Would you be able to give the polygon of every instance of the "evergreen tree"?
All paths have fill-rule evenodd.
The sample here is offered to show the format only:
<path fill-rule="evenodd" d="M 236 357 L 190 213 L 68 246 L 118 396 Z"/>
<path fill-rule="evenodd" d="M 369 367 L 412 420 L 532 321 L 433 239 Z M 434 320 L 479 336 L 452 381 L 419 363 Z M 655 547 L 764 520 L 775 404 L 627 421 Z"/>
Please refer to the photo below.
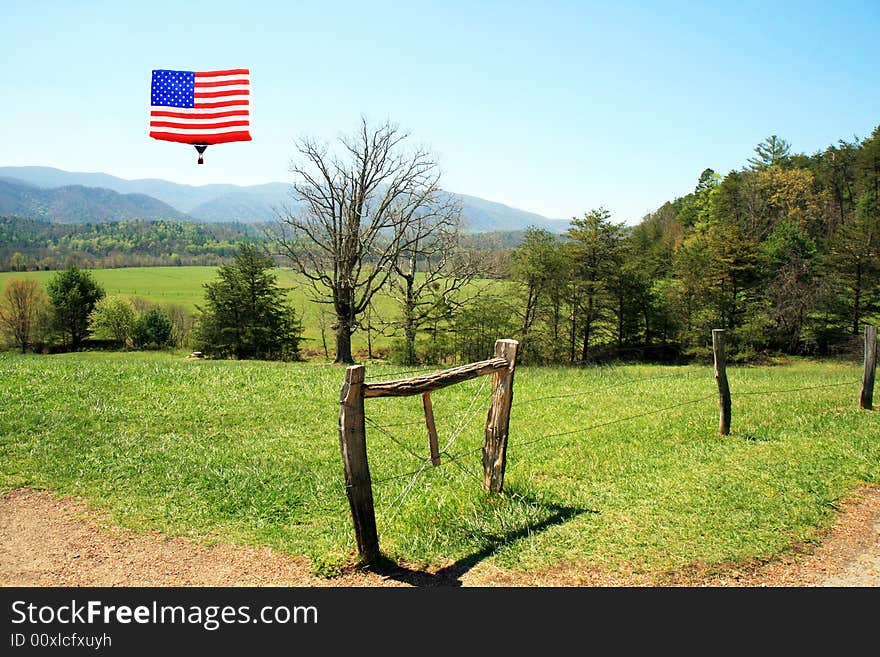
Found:
<path fill-rule="evenodd" d="M 274 264 L 271 258 L 253 244 L 242 244 L 231 264 L 219 267 L 217 280 L 205 284 L 205 308 L 199 308 L 201 313 L 196 341 L 201 351 L 210 356 L 223 358 L 285 360 L 298 359 L 302 328 L 298 319 L 286 300 L 286 291 L 280 288 L 272 271 Z"/>
<path fill-rule="evenodd" d="M 571 221 L 571 227 L 566 234 L 573 244 L 580 312 L 579 317 L 573 313 L 572 322 L 579 320 L 580 334 L 582 339 L 581 360 L 588 361 L 590 347 L 596 336 L 595 331 L 608 316 L 615 301 L 610 290 L 612 280 L 622 263 L 622 248 L 624 235 L 624 223 L 612 223 L 608 209 L 601 207 Z"/>
<path fill-rule="evenodd" d="M 873 131 L 871 137 L 863 140 L 857 155 L 857 165 L 860 181 L 860 193 L 872 193 L 875 198 L 880 198 L 880 124 Z"/>
<path fill-rule="evenodd" d="M 522 297 L 522 323 L 518 335 L 520 341 L 519 358 L 523 361 L 541 359 L 541 351 L 553 354 L 559 352 L 560 314 L 565 285 L 568 277 L 566 257 L 559 238 L 545 229 L 529 227 L 521 244 L 514 249 L 511 255 L 511 277 L 519 283 Z M 539 320 L 543 320 L 548 332 L 532 342 L 531 336 Z"/>
<path fill-rule="evenodd" d="M 139 348 L 147 348 L 152 346 L 161 349 L 171 343 L 172 333 L 172 324 L 167 314 L 160 309 L 154 308 L 145 312 L 138 320 L 134 330 L 134 343 Z"/>
<path fill-rule="evenodd" d="M 853 220 L 839 227 L 832 235 L 824 260 L 828 273 L 842 294 L 842 306 L 848 316 L 851 335 L 858 335 L 863 317 L 877 310 L 880 293 L 880 197 L 869 191 L 860 196 Z"/>
<path fill-rule="evenodd" d="M 104 291 L 89 271 L 79 269 L 73 264 L 67 269 L 55 274 L 47 285 L 47 291 L 53 306 L 53 325 L 62 335 L 63 341 L 74 349 L 78 349 L 89 334 L 88 324 L 90 315 L 98 301 L 104 297 Z"/>
<path fill-rule="evenodd" d="M 790 155 L 790 144 L 785 140 L 780 138 L 775 134 L 758 144 L 755 148 L 756 157 L 749 158 L 748 161 L 754 169 L 764 169 L 770 166 L 784 164 L 788 159 Z"/>

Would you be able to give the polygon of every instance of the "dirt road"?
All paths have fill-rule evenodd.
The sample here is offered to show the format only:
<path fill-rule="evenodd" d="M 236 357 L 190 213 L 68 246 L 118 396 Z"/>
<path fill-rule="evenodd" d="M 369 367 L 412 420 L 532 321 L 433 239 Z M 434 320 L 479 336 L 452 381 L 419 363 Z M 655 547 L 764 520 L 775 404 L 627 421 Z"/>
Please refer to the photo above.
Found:
<path fill-rule="evenodd" d="M 845 504 L 837 522 L 819 546 L 782 561 L 730 569 L 711 576 L 698 571 L 670 573 L 661 576 L 613 578 L 575 563 L 532 574 L 504 571 L 484 562 L 467 570 L 428 572 L 398 568 L 382 574 L 356 571 L 329 580 L 310 573 L 307 561 L 263 549 L 224 544 L 206 546 L 180 538 L 138 534 L 115 527 L 75 500 L 58 498 L 50 493 L 22 489 L 0 496 L 0 585 L 5 586 L 399 586 L 673 586 L 751 587 L 766 586 L 803 587 L 880 587 L 880 488 L 869 488 Z"/>

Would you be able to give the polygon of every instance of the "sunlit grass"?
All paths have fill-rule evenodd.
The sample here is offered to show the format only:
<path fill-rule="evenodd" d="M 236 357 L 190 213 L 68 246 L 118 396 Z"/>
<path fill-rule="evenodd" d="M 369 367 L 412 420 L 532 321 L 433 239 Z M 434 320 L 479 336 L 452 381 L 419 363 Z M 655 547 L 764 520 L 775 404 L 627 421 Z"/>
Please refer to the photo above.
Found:
<path fill-rule="evenodd" d="M 579 368 L 517 368 L 504 496 L 489 496 L 480 489 L 482 436 L 489 393 L 487 376 L 432 394 L 443 457 L 441 467 L 425 466 L 428 450 L 419 397 L 366 399 L 368 448 L 382 550 L 406 563 L 436 567 L 477 555 L 505 567 L 531 569 L 571 560 L 614 571 L 649 572 L 769 558 L 817 538 L 843 500 L 861 483 L 876 483 L 880 474 L 880 415 L 857 408 L 860 368 L 854 363 L 798 361 L 788 366 L 730 368 L 733 403 L 732 434 L 718 436 L 716 390 L 710 366 L 638 366 Z M 0 356 L 0 484 L 6 490 L 27 485 L 82 497 L 124 526 L 197 538 L 267 545 L 324 565 L 351 561 L 354 541 L 343 481 L 337 429 L 338 399 L 344 370 L 336 366 L 296 363 L 193 361 L 169 354 L 106 353 L 24 356 L 9 353 Z M 367 365 L 367 378 L 383 378 L 401 367 Z M 739 393 L 833 385 L 791 392 L 744 395 Z"/>

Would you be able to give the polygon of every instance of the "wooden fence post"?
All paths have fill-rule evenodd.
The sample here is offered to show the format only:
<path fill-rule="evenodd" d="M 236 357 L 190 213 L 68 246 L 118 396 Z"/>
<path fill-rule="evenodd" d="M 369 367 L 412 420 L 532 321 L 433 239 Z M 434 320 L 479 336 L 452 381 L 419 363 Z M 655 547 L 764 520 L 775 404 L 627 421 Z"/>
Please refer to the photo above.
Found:
<path fill-rule="evenodd" d="M 430 395 L 430 390 L 422 393 L 423 406 L 427 431 L 429 440 L 429 448 L 432 466 L 440 466 L 440 456 L 439 452 L 438 439 Z"/>
<path fill-rule="evenodd" d="M 726 373 L 726 360 L 724 336 L 724 329 L 713 329 L 712 334 L 714 361 L 714 375 L 717 383 L 719 394 L 719 434 L 724 435 L 729 435 L 731 420 L 731 399 L 728 381 Z"/>
<path fill-rule="evenodd" d="M 860 394 L 860 408 L 869 410 L 873 409 L 872 403 L 874 382 L 877 363 L 877 327 L 872 325 L 866 325 L 865 330 L 864 365 L 862 384 Z"/>
<path fill-rule="evenodd" d="M 498 493 L 502 491 L 506 459 L 511 404 L 512 404 L 515 365 L 519 342 L 508 339 L 500 339 L 495 342 L 495 357 L 504 357 L 510 362 L 506 369 L 494 372 L 492 381 L 493 385 L 491 405 L 487 416 L 484 445 L 482 449 L 483 477 L 483 484 L 488 491 Z"/>
<path fill-rule="evenodd" d="M 369 564 L 376 562 L 380 554 L 370 476 L 367 458 L 363 386 L 365 373 L 363 364 L 347 367 L 340 399 L 339 432 L 340 444 L 344 466 L 346 492 L 351 510 L 360 560 Z"/>

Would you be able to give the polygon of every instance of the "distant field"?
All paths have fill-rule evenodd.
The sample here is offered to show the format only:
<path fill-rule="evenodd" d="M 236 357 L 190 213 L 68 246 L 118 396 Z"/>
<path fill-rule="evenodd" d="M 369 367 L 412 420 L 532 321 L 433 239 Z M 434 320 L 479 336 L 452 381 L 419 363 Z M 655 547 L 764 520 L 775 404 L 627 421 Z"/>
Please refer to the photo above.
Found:
<path fill-rule="evenodd" d="M 195 267 L 146 267 L 90 270 L 108 294 L 140 297 L 159 304 L 176 303 L 191 309 L 204 302 L 204 284 L 216 278 L 216 267 Z M 309 348 L 321 349 L 319 318 L 322 307 L 330 314 L 330 307 L 311 301 L 310 288 L 304 278 L 289 269 L 277 269 L 279 286 L 290 289 L 288 297 L 303 317 L 304 333 Z M 0 273 L 0 290 L 7 278 L 33 278 L 45 284 L 56 273 L 52 271 L 10 272 Z M 386 295 L 381 294 L 376 297 L 376 315 L 387 317 L 393 316 L 395 312 L 393 300 Z M 366 349 L 367 343 L 366 337 L 361 331 L 353 335 L 353 349 Z M 388 337 L 377 334 L 373 336 L 374 349 L 380 349 L 389 345 Z M 332 330 L 327 328 L 328 345 L 332 353 L 334 347 Z M 328 315 L 328 327 L 332 322 Z"/>
<path fill-rule="evenodd" d="M 107 294 L 133 296 L 138 296 L 157 303 L 178 303 L 192 310 L 196 305 L 204 302 L 204 284 L 216 278 L 217 267 L 193 266 L 191 267 L 145 267 L 90 270 Z M 306 286 L 302 277 L 287 269 L 278 269 L 276 272 L 280 286 L 291 290 L 289 298 L 299 307 L 311 303 L 308 299 Z M 45 284 L 57 272 L 51 271 L 17 273 L 13 272 L 0 273 L 0 287 L 9 277 L 20 277 L 35 278 Z"/>
<path fill-rule="evenodd" d="M 459 432 L 437 466 L 414 476 L 428 453 L 419 397 L 367 400 L 369 454 L 382 550 L 409 565 L 433 567 L 488 559 L 501 567 L 529 570 L 565 563 L 612 572 L 657 574 L 695 566 L 705 569 L 771 559 L 819 538 L 844 499 L 860 484 L 880 482 L 880 415 L 857 409 L 860 369 L 856 363 L 800 361 L 785 366 L 729 368 L 733 402 L 732 435 L 717 435 L 717 399 L 710 366 L 636 366 L 573 368 L 520 367 L 516 375 L 504 496 L 488 496 L 479 488 L 480 448 L 488 398 L 487 377 L 434 392 L 433 401 L 442 447 Z M 43 356 L 0 353 L 0 491 L 27 486 L 80 496 L 123 526 L 210 542 L 219 540 L 274 547 L 290 554 L 311 557 L 314 570 L 330 575 L 352 559 L 353 533 L 344 488 L 337 430 L 338 397 L 344 369 L 324 364 L 186 360 L 168 353 L 95 353 Z M 367 365 L 367 378 L 386 376 L 394 367 Z"/>
<path fill-rule="evenodd" d="M 203 284 L 213 279 L 216 274 L 216 267 L 144 267 L 140 268 L 96 269 L 90 271 L 104 288 L 107 294 L 115 294 L 137 296 L 159 303 L 177 303 L 192 309 L 199 303 L 203 302 Z M 8 272 L 0 273 L 0 286 L 6 279 L 24 277 L 37 279 L 45 284 L 57 272 L 51 271 L 40 271 L 36 272 Z M 279 270 L 279 282 L 286 287 L 293 287 L 295 282 L 293 272 Z"/>

